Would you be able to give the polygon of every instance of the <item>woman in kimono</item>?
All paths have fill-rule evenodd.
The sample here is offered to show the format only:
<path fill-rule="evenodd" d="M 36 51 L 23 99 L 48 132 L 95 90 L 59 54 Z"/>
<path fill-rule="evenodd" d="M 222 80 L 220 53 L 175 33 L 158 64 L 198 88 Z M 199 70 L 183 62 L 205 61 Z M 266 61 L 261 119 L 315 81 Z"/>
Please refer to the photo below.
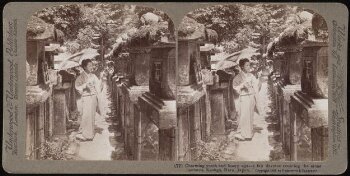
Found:
<path fill-rule="evenodd" d="M 256 107 L 258 99 L 258 93 L 260 89 L 261 84 L 250 71 L 250 63 L 248 59 L 242 59 L 238 62 L 241 69 L 240 73 L 233 78 L 232 84 L 233 88 L 239 96 L 236 102 L 236 109 L 238 112 L 238 128 L 236 133 L 235 138 L 239 140 L 251 140 L 253 136 L 253 119 L 255 110 L 258 110 L 258 113 L 260 113 L 258 107 Z"/>
<path fill-rule="evenodd" d="M 77 78 L 75 82 L 75 87 L 78 92 L 81 96 L 81 103 L 82 117 L 80 126 L 81 134 L 78 134 L 77 137 L 82 140 L 93 140 L 94 136 L 95 117 L 97 105 L 97 94 L 101 93 L 102 86 L 99 80 L 96 75 L 92 73 L 93 69 L 93 62 L 89 59 L 85 59 L 87 60 L 83 60 L 81 65 L 84 70 Z"/>
<path fill-rule="evenodd" d="M 83 107 L 81 99 L 82 98 L 80 93 L 75 89 L 76 91 L 76 98 L 77 110 L 79 113 L 78 119 L 78 123 L 81 124 L 81 117 L 83 112 L 83 108 L 81 107 Z M 76 67 L 76 69 L 78 72 L 77 76 L 78 78 L 80 74 L 84 72 L 84 70 L 80 67 Z M 79 133 L 81 133 L 81 127 L 79 130 Z M 74 86 L 75 88 L 75 84 L 74 82 Z"/>

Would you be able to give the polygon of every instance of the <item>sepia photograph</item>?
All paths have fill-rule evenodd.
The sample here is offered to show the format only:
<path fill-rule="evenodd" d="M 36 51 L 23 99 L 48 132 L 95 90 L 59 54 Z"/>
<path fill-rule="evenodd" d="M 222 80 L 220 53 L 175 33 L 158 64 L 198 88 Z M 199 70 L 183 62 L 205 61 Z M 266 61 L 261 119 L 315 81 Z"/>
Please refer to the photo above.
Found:
<path fill-rule="evenodd" d="M 27 27 L 26 90 L 26 158 L 34 160 L 154 160 L 162 159 L 167 160 L 173 157 L 169 151 L 173 138 L 173 134 L 176 127 L 175 74 L 175 48 L 174 25 L 170 18 L 163 12 L 153 8 L 133 5 L 127 5 L 98 3 L 96 4 L 74 4 L 55 6 L 38 11 L 29 18 Z"/>
<path fill-rule="evenodd" d="M 241 4 L 212 6 L 197 9 L 187 14 L 183 19 L 178 29 L 178 65 L 177 98 L 178 160 L 191 161 L 322 161 L 327 159 L 328 153 L 328 31 L 326 20 L 314 11 L 296 6 L 267 4 Z"/>
<path fill-rule="evenodd" d="M 296 6 L 271 4 L 232 4 L 214 5 L 196 9 L 188 13 L 177 27 L 165 12 L 147 6 L 102 3 L 90 4 L 80 3 L 48 7 L 36 12 L 28 19 L 26 35 L 26 139 L 25 158 L 32 160 L 117 160 L 156 161 L 160 160 L 175 161 L 325 161 L 328 157 L 328 28 L 325 19 L 315 11 Z"/>
<path fill-rule="evenodd" d="M 12 2 L 4 3 L 3 18 L 3 136 L 2 159 L 4 172 L 18 174 L 209 174 L 305 175 L 342 174 L 348 169 L 347 152 L 347 98 L 348 26 L 349 14 L 348 7 L 341 3 L 310 3 L 295 1 L 286 3 L 268 2 L 107 2 Z"/>

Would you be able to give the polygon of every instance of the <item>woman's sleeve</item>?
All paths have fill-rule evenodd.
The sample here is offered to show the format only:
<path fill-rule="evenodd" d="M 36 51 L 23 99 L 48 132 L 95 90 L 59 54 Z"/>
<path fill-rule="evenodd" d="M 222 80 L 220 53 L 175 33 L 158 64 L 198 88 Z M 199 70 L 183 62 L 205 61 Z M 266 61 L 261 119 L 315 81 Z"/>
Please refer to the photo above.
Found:
<path fill-rule="evenodd" d="M 258 79 L 253 76 L 255 87 L 256 85 L 256 92 L 259 92 L 261 89 L 262 84 L 259 78 Z"/>
<path fill-rule="evenodd" d="M 98 78 L 95 74 L 94 76 L 95 82 L 95 87 L 97 92 L 100 93 L 101 92 L 103 87 L 102 88 L 103 84 L 102 86 L 102 81 L 99 79 Z"/>
<path fill-rule="evenodd" d="M 82 95 L 83 93 L 83 89 L 86 88 L 86 84 L 84 82 L 82 78 L 82 76 L 78 76 L 76 80 L 75 81 L 75 88 L 79 93 L 80 94 Z"/>
<path fill-rule="evenodd" d="M 258 83 L 258 89 L 260 92 L 262 84 L 262 83 L 260 78 L 257 79 Z"/>
<path fill-rule="evenodd" d="M 240 93 L 242 88 L 243 88 L 243 85 L 241 83 L 243 82 L 239 79 L 238 79 L 237 75 L 234 79 L 233 77 L 232 85 L 233 89 L 238 93 Z"/>

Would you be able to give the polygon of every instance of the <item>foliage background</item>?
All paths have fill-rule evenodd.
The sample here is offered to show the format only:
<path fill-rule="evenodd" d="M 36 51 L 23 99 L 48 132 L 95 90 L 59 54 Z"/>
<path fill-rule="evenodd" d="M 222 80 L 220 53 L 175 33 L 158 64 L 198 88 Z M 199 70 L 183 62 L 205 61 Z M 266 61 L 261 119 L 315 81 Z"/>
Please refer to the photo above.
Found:
<path fill-rule="evenodd" d="M 297 26 L 304 22 L 300 14 L 304 10 L 314 13 L 311 10 L 303 9 L 297 6 L 266 4 L 258 3 L 260 4 L 244 4 L 218 5 L 197 9 L 187 14 L 187 17 L 194 19 L 199 23 L 205 25 L 206 28 L 214 30 L 218 33 L 218 45 L 223 47 L 225 52 L 230 53 L 236 52 L 249 46 L 260 49 L 262 54 L 266 52 L 267 45 L 281 34 L 285 30 L 293 26 Z M 75 4 L 56 6 L 39 11 L 34 15 L 53 25 L 64 33 L 64 44 L 70 53 L 75 53 L 91 46 L 92 35 L 96 33 L 102 34 L 105 44 L 106 53 L 111 50 L 113 45 L 117 42 L 118 37 L 124 36 L 132 31 L 136 31 L 150 24 L 145 24 L 142 20 L 142 15 L 150 12 L 160 17 L 160 21 L 164 21 L 168 23 L 169 32 L 173 34 L 176 28 L 170 18 L 164 12 L 150 7 L 130 5 L 102 3 L 95 4 Z"/>
<path fill-rule="evenodd" d="M 43 19 L 46 23 L 54 24 L 57 29 L 63 31 L 64 35 L 64 45 L 71 54 L 78 52 L 93 45 L 92 36 L 97 33 L 101 35 L 103 39 L 105 48 L 107 53 L 112 49 L 112 45 L 116 43 L 118 38 L 124 36 L 131 31 L 137 30 L 144 26 L 150 25 L 141 20 L 143 15 L 149 12 L 153 13 L 159 17 L 159 22 L 167 22 L 170 33 L 173 33 L 174 29 L 173 22 L 165 13 L 153 8 L 141 6 L 105 3 L 89 4 L 74 4 L 55 6 L 41 10 L 33 15 Z"/>

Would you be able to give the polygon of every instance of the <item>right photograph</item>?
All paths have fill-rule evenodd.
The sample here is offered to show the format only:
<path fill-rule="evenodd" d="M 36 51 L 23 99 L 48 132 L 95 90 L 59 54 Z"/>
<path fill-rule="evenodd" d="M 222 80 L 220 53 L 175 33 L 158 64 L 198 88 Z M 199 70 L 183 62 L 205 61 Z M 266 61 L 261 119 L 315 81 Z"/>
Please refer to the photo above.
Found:
<path fill-rule="evenodd" d="M 295 6 L 272 4 L 259 4 L 233 4 L 210 6 L 192 11 L 185 16 L 177 30 L 177 50 L 178 54 L 177 67 L 177 124 L 176 141 L 177 145 L 176 160 L 183 161 L 322 161 L 327 160 L 328 152 L 328 60 L 328 29 L 325 19 L 315 11 Z"/>

